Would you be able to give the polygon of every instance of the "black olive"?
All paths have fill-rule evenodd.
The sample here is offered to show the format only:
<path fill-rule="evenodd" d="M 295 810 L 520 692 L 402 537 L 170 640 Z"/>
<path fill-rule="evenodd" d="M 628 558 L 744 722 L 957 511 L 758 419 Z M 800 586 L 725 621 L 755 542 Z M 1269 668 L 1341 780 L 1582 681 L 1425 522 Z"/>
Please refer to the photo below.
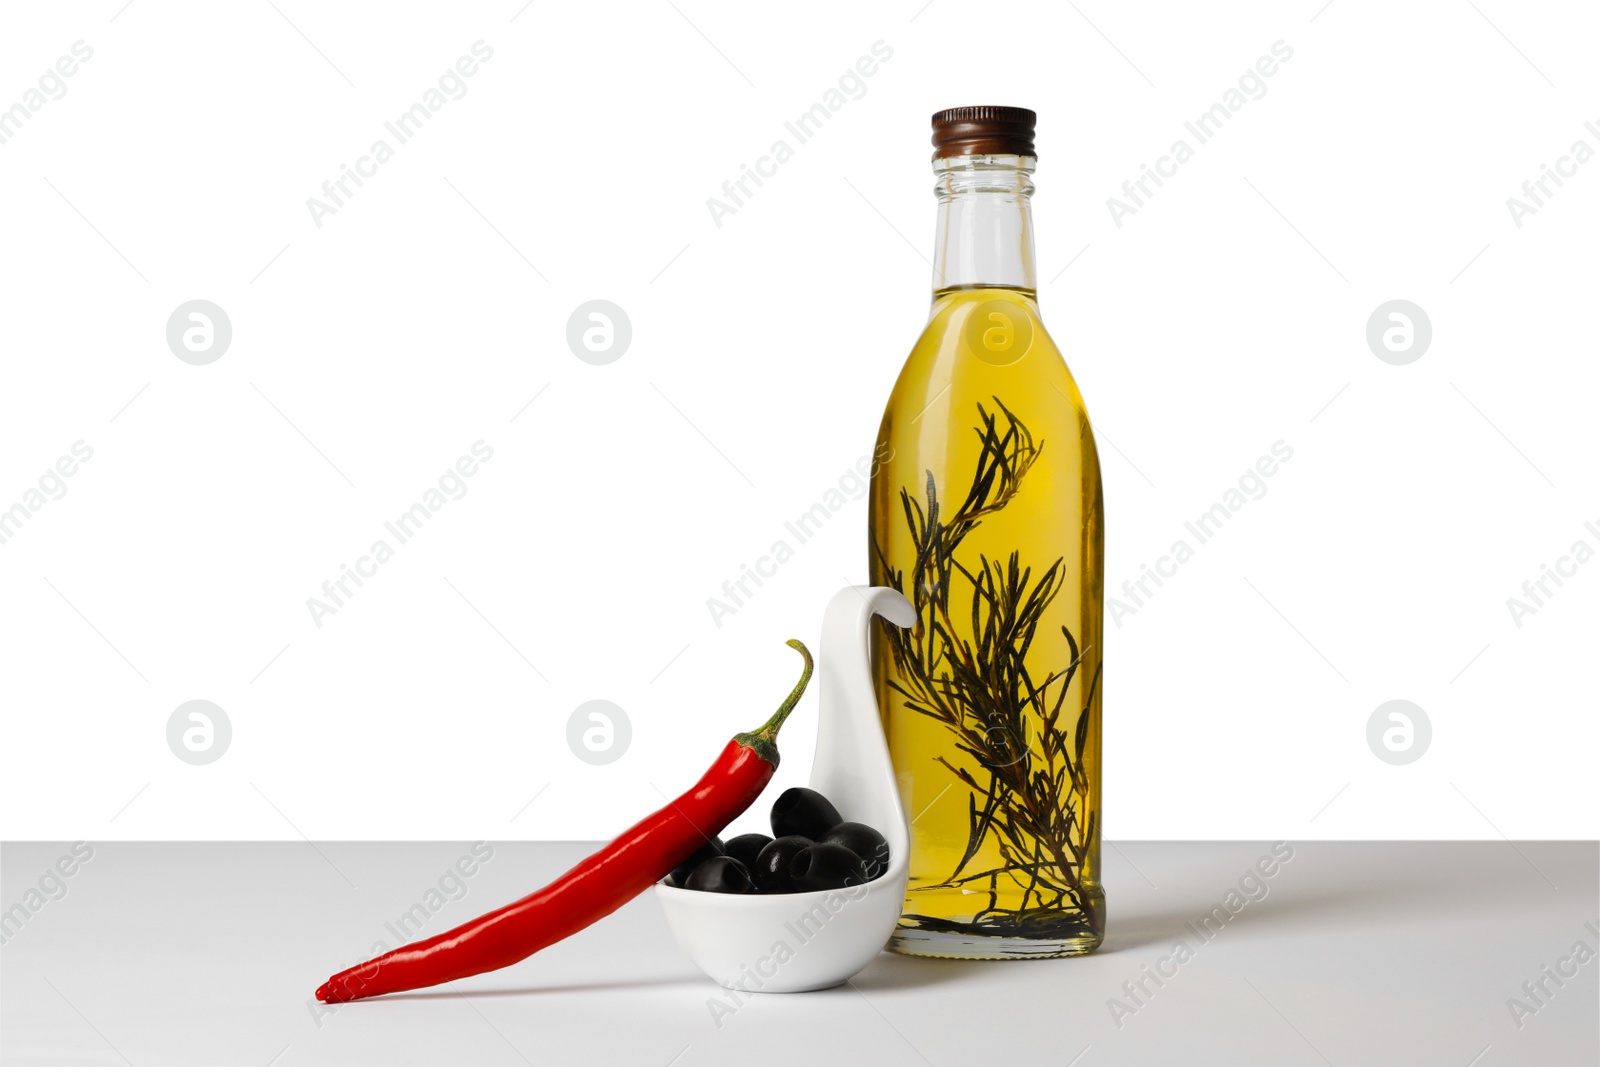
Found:
<path fill-rule="evenodd" d="M 755 869 L 758 856 L 764 847 L 772 842 L 772 838 L 760 833 L 749 833 L 736 836 L 725 842 L 723 849 L 724 854 L 737 860 L 750 870 Z"/>
<path fill-rule="evenodd" d="M 774 837 L 799 835 L 816 840 L 843 820 L 837 810 L 822 794 L 810 789 L 797 787 L 787 790 L 779 796 L 772 808 L 771 821 Z"/>
<path fill-rule="evenodd" d="M 736 859 L 723 855 L 709 857 L 695 868 L 686 881 L 684 888 L 699 891 L 736 894 L 746 894 L 754 892 L 754 886 L 748 869 Z"/>
<path fill-rule="evenodd" d="M 758 890 L 764 893 L 789 893 L 797 890 L 790 875 L 790 865 L 796 855 L 813 844 L 809 838 L 798 836 L 781 836 L 763 848 L 752 870 Z"/>
<path fill-rule="evenodd" d="M 815 843 L 798 852 L 791 861 L 789 873 L 799 891 L 833 890 L 861 884 L 868 880 L 864 863 L 854 852 L 842 845 L 833 843 Z"/>
<path fill-rule="evenodd" d="M 673 869 L 664 881 L 670 886 L 683 888 L 689 876 L 704 860 L 723 853 L 724 845 L 720 838 L 712 837 L 709 841 Z"/>
<path fill-rule="evenodd" d="M 890 852 L 886 839 L 874 828 L 858 822 L 842 822 L 823 835 L 819 842 L 843 845 L 863 860 L 869 880 L 881 876 L 888 868 Z"/>

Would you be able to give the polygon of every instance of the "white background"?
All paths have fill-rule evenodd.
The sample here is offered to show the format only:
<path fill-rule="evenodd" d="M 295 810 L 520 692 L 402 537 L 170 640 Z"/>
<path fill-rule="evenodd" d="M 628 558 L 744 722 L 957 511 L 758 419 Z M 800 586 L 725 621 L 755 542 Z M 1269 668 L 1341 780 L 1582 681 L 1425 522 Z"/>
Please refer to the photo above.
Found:
<path fill-rule="evenodd" d="M 358 7 L 111 0 L 95 5 L 7 7 L 0 25 L 0 108 L 15 104 L 80 39 L 94 54 L 1 148 L 0 509 L 14 504 L 79 439 L 95 454 L 0 550 L 0 835 L 9 838 L 587 838 L 608 836 L 694 779 L 731 734 L 761 722 L 795 678 L 789 636 L 813 640 L 831 592 L 865 576 L 865 506 L 855 500 L 721 628 L 705 604 L 871 449 L 884 399 L 925 317 L 933 220 L 927 115 L 945 106 L 1004 102 L 1039 111 L 1037 226 L 1042 309 L 1081 386 L 1104 446 L 1110 589 L 1134 577 L 1280 439 L 1294 459 L 1146 605 L 1107 632 L 1105 831 L 1110 838 L 1595 836 L 1597 560 L 1516 627 L 1505 602 L 1600 521 L 1595 460 L 1597 159 L 1517 228 L 1505 202 L 1600 124 L 1596 13 L 1573 4 L 1319 2 L 1147 11 L 1109 5 L 814 4 L 799 8 L 663 0 L 616 9 L 551 3 Z M 428 526 L 319 629 L 305 606 L 479 439 L 495 454 Z M 481 39 L 494 58 L 319 229 L 305 205 Z M 1115 226 L 1106 205 L 1281 39 L 1294 55 L 1145 207 Z M 1432 347 L 1408 367 L 1378 361 L 1363 336 L 1372 310 L 1396 297 L 1417 302 L 1433 321 Z M 214 700 L 232 719 L 232 747 L 208 767 L 183 764 L 166 747 L 167 717 L 189 699 Z M 617 763 L 589 767 L 567 749 L 567 716 L 596 697 L 627 709 L 634 740 Z M 1418 763 L 1390 767 L 1367 750 L 1367 717 L 1395 697 L 1425 708 L 1434 740 Z M 595 297 L 626 309 L 634 340 L 611 366 L 580 363 L 564 342 L 568 315 Z M 227 310 L 234 340 L 211 366 L 180 363 L 165 344 L 167 316 L 197 297 Z M 784 131 L 881 40 L 893 54 L 804 146 Z M 796 155 L 719 228 L 705 202 L 781 137 Z M 783 785 L 806 779 L 815 696 L 785 730 Z"/>

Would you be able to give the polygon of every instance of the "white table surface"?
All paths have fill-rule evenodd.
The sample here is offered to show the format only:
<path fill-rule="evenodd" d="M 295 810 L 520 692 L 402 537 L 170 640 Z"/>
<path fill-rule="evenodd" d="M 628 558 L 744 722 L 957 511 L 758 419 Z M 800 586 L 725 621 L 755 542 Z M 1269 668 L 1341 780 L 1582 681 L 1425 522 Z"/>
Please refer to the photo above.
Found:
<path fill-rule="evenodd" d="M 0 1060 L 7 1064 L 566 1064 L 694 1067 L 701 1064 L 1050 1065 L 1393 1065 L 1586 1067 L 1600 1062 L 1600 960 L 1591 959 L 1518 1025 L 1506 1004 L 1583 941 L 1595 949 L 1600 897 L 1600 847 L 1595 843 L 1304 843 L 1210 942 L 1189 932 L 1269 850 L 1269 843 L 1121 843 L 1105 848 L 1110 931 L 1101 951 L 1081 959 L 992 963 L 916 960 L 883 953 L 849 985 L 813 994 L 760 996 L 720 1021 L 709 1007 L 722 993 L 681 955 L 649 893 L 592 928 L 509 969 L 442 988 L 345 1005 L 318 1020 L 310 994 L 331 972 L 364 958 L 375 941 L 398 942 L 384 926 L 419 901 L 471 847 L 465 843 L 96 843 L 93 857 L 0 948 Z M 532 890 L 593 847 L 574 843 L 496 843 L 458 900 L 445 902 L 422 930 L 427 936 Z M 68 846 L 29 842 L 0 846 L 0 907 L 18 904 Z M 1182 937 L 1195 953 L 1131 1012 L 1116 1019 L 1108 1003 L 1162 959 Z"/>

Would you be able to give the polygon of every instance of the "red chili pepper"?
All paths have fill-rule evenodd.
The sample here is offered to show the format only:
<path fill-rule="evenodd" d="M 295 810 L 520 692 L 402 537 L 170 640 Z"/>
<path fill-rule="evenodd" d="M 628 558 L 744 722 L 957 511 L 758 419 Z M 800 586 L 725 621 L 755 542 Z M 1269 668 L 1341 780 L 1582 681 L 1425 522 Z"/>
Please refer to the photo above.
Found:
<path fill-rule="evenodd" d="M 788 641 L 804 658 L 803 676 L 773 716 L 757 731 L 735 735 L 709 770 L 688 791 L 543 888 L 519 900 L 417 944 L 401 947 L 334 975 L 315 992 L 319 1002 L 336 1003 L 429 986 L 509 966 L 610 914 L 673 870 L 755 802 L 780 762 L 775 742 L 777 732 L 802 695 L 812 675 L 813 659 L 801 641 Z"/>

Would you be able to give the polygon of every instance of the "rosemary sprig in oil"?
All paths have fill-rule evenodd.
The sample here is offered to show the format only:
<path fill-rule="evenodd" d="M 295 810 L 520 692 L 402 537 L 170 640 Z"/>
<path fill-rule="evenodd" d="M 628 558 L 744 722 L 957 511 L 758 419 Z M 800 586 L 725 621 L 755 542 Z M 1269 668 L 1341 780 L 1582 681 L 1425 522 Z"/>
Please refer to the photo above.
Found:
<path fill-rule="evenodd" d="M 938 889 L 988 882 L 990 903 L 973 917 L 973 924 L 1020 936 L 1089 920 L 1090 910 L 1083 894 L 1083 871 L 1097 832 L 1083 760 L 1100 668 L 1094 667 L 1081 702 L 1066 703 L 1089 652 L 1062 626 L 1071 661 L 1037 679 L 1026 661 L 1047 611 L 1061 591 L 1067 574 L 1064 556 L 1037 572 L 1014 552 L 999 560 L 980 554 L 974 564 L 963 563 L 955 554 L 968 534 L 1014 499 L 1044 447 L 996 396 L 994 414 L 978 404 L 979 459 L 964 500 L 947 516 L 931 470 L 921 500 L 902 488 L 899 501 L 916 552 L 910 573 L 892 568 L 882 545 L 874 545 L 880 581 L 909 595 L 918 618 L 910 630 L 884 627 L 899 679 L 888 683 L 907 709 L 940 722 L 978 773 L 942 757 L 938 759 L 968 790 L 969 839 L 958 863 Z M 998 908 L 998 888 L 1003 878 L 1023 889 L 1016 908 Z M 993 843 L 1002 863 L 979 871 L 968 870 L 987 842 Z M 923 926 L 948 925 L 948 921 L 909 915 Z M 1077 920 L 1055 914 L 1065 907 L 1078 913 Z"/>

